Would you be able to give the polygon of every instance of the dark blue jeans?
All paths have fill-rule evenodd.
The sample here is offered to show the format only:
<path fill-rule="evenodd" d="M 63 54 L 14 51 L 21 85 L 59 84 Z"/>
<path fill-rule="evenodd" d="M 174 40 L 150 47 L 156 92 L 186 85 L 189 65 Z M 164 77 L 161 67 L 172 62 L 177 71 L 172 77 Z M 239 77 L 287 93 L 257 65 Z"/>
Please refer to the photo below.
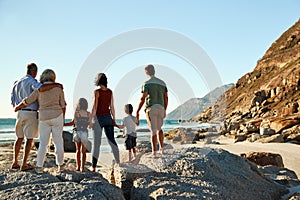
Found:
<path fill-rule="evenodd" d="M 96 118 L 95 121 L 93 128 L 93 134 L 94 142 L 93 140 L 92 163 L 92 167 L 96 167 L 100 152 L 100 148 L 102 135 L 102 131 L 104 128 L 104 131 L 108 140 L 108 142 L 111 147 L 116 163 L 120 163 L 119 152 L 118 146 L 115 140 L 114 135 L 114 123 L 110 114 L 108 115 L 101 116 Z"/>

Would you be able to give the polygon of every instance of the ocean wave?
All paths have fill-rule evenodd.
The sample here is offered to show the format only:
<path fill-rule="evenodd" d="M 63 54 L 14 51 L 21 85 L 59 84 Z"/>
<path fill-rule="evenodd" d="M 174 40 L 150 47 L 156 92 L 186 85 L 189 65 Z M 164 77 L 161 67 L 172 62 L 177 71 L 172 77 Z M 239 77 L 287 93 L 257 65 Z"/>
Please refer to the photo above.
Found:
<path fill-rule="evenodd" d="M 13 130 L 0 130 L 0 134 L 4 134 L 15 133 L 15 131 Z"/>

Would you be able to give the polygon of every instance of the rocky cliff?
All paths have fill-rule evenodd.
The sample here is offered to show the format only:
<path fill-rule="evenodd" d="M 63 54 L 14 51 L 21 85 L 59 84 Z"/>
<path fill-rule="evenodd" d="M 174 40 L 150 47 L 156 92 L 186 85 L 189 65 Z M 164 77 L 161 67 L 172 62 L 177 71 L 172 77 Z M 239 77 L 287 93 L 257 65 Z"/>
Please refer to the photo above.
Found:
<path fill-rule="evenodd" d="M 213 105 L 220 96 L 234 85 L 235 84 L 227 84 L 220 87 L 216 88 L 210 92 L 202 98 L 192 98 L 187 101 L 178 107 L 167 115 L 166 119 L 175 120 L 180 120 L 178 119 L 185 120 L 189 120 L 196 115 L 209 107 Z"/>
<path fill-rule="evenodd" d="M 234 87 L 229 90 L 217 100 L 216 104 L 192 119 L 199 121 L 215 121 L 224 122 L 226 132 L 233 130 L 239 130 L 241 125 L 248 126 L 247 122 L 251 122 L 256 128 L 262 128 L 262 122 L 269 122 L 264 128 L 270 128 L 274 130 L 276 134 L 281 133 L 285 129 L 293 126 L 299 124 L 300 84 L 300 18 L 296 23 L 279 37 L 266 52 L 264 56 L 257 62 L 257 65 L 253 71 L 246 74 L 238 80 Z M 273 127 L 271 122 L 274 122 Z"/>

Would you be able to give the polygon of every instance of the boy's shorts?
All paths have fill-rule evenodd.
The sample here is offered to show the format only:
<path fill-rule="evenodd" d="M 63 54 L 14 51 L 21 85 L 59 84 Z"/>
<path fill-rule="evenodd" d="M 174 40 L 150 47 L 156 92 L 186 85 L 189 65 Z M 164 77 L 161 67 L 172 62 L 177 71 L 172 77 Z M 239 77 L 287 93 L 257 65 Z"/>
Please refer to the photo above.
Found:
<path fill-rule="evenodd" d="M 125 144 L 126 150 L 130 150 L 134 148 L 135 146 L 136 148 L 136 139 L 138 138 L 130 135 L 126 135 L 125 140 Z"/>

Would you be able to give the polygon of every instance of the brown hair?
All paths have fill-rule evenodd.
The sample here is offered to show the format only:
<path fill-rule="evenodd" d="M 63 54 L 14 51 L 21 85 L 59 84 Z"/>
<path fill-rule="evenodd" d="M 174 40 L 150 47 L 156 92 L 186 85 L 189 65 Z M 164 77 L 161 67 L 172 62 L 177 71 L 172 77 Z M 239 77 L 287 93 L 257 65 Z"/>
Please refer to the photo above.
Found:
<path fill-rule="evenodd" d="M 150 76 L 155 75 L 155 70 L 153 65 L 151 64 L 150 64 L 146 66 L 145 69 L 148 73 Z"/>
<path fill-rule="evenodd" d="M 33 74 L 37 73 L 37 65 L 35 63 L 31 63 L 27 65 L 27 74 L 30 75 L 35 75 Z"/>
<path fill-rule="evenodd" d="M 106 87 L 107 87 L 107 78 L 105 74 L 103 73 L 98 73 L 95 79 L 95 84 L 96 86 L 103 85 Z"/>
<path fill-rule="evenodd" d="M 131 114 L 132 114 L 133 110 L 133 106 L 131 104 L 127 104 L 126 103 L 125 108 L 126 113 Z"/>
<path fill-rule="evenodd" d="M 77 111 L 81 110 L 85 110 L 85 112 L 88 108 L 88 103 L 86 99 L 84 98 L 79 98 L 76 108 Z"/>

